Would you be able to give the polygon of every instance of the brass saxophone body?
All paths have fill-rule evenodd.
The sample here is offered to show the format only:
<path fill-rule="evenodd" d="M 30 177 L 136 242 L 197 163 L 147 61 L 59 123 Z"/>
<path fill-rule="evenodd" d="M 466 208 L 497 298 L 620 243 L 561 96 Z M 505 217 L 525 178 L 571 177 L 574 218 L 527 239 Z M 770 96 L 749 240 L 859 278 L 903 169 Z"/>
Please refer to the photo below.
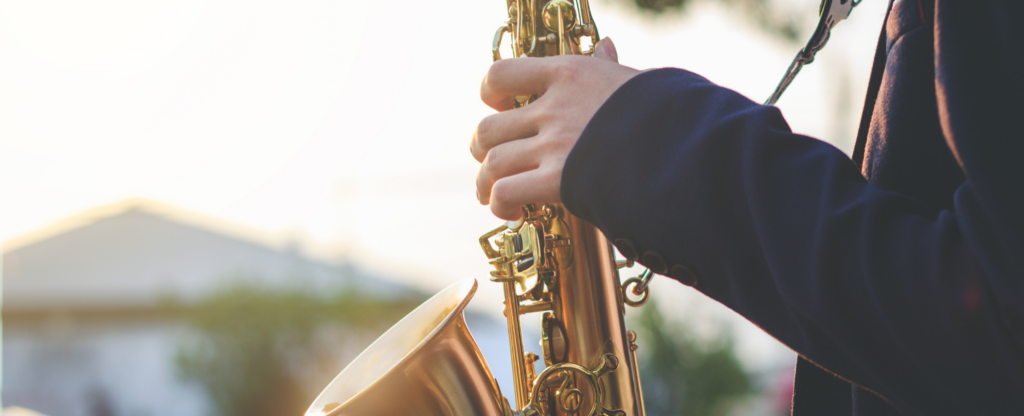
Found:
<path fill-rule="evenodd" d="M 481 237 L 481 243 L 495 268 L 491 280 L 505 284 L 505 315 L 508 322 L 516 402 L 524 414 L 552 415 L 601 414 L 643 415 L 644 409 L 635 353 L 635 334 L 625 329 L 624 312 L 624 286 L 619 281 L 618 268 L 626 263 L 616 263 L 611 245 L 596 227 L 570 214 L 560 205 L 526 205 L 523 220 L 504 225 Z M 533 374 L 533 362 L 537 357 L 523 352 L 519 322 L 519 316 L 541 311 L 541 339 L 545 368 L 540 374 Z"/>
<path fill-rule="evenodd" d="M 625 330 L 625 305 L 640 306 L 647 300 L 651 272 L 620 282 L 618 269 L 633 262 L 616 262 L 611 244 L 596 227 L 576 217 L 559 204 L 529 204 L 523 207 L 523 217 L 484 234 L 479 241 L 493 268 L 490 280 L 503 285 L 513 372 L 515 407 L 504 397 L 466 326 L 461 312 L 477 287 L 474 280 L 458 282 L 436 295 L 401 320 L 348 365 L 311 405 L 305 416 L 440 415 L 550 416 L 645 415 L 636 356 L 635 333 Z M 599 37 L 587 0 L 507 0 L 509 19 L 495 34 L 492 51 L 494 60 L 501 60 L 501 42 L 508 33 L 514 58 L 574 54 L 591 55 Z M 520 316 L 540 317 L 544 369 L 538 373 L 534 365 L 541 357 L 524 352 Z M 535 97 L 516 97 L 517 106 L 528 105 Z M 582 46 L 587 36 L 590 45 Z"/>

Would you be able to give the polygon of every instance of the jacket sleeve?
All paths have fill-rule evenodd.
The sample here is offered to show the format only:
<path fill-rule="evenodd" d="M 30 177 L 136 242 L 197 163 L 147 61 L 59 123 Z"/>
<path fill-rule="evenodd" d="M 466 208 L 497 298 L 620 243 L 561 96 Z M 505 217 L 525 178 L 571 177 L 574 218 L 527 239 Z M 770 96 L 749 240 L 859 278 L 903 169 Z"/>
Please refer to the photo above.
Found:
<path fill-rule="evenodd" d="M 999 215 L 1020 215 L 1019 203 L 1022 190 L 1020 169 L 994 167 L 985 172 L 1013 173 L 1012 187 L 1005 180 L 980 186 L 972 178 L 957 191 L 957 210 L 937 212 L 904 195 L 881 190 L 867 183 L 851 160 L 827 143 L 792 133 L 776 107 L 762 106 L 684 70 L 662 69 L 640 74 L 621 87 L 597 112 L 567 159 L 562 179 L 562 198 L 569 211 L 595 224 L 623 251 L 663 274 L 673 275 L 703 292 L 747 318 L 815 364 L 881 395 L 904 414 L 1003 414 L 1024 412 L 1024 345 L 1022 341 L 1024 254 L 1020 229 Z M 999 149 L 1023 155 L 1019 133 L 1014 144 Z"/>

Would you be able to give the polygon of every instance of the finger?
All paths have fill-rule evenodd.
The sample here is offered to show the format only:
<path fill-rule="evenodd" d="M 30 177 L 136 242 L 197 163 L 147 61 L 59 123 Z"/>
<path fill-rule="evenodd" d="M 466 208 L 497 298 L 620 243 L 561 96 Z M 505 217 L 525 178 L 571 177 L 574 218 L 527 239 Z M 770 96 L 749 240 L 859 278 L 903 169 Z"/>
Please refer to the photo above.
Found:
<path fill-rule="evenodd" d="M 500 218 L 511 221 L 519 219 L 522 214 L 521 206 L 528 203 L 560 203 L 559 191 L 560 171 L 542 167 L 537 169 L 525 172 L 496 181 L 492 189 L 490 200 L 491 211 Z"/>
<path fill-rule="evenodd" d="M 503 59 L 492 64 L 481 85 L 481 99 L 489 106 L 500 111 L 512 108 L 513 97 L 525 95 L 544 94 L 549 84 L 548 78 L 550 65 L 547 58 L 528 58 Z"/>
<path fill-rule="evenodd" d="M 492 187 L 497 180 L 538 168 L 540 162 L 536 160 L 535 141 L 528 139 L 524 139 L 502 144 L 490 150 L 477 175 L 477 192 L 478 198 L 482 204 L 490 201 Z"/>
<path fill-rule="evenodd" d="M 471 141 L 470 150 L 475 159 L 482 163 L 489 150 L 499 145 L 516 140 L 537 136 L 540 127 L 533 116 L 537 109 L 535 105 L 494 114 L 483 119 L 475 130 Z"/>
<path fill-rule="evenodd" d="M 617 51 L 610 37 L 605 37 L 598 42 L 595 46 L 594 57 L 604 59 L 613 62 L 618 63 Z"/>

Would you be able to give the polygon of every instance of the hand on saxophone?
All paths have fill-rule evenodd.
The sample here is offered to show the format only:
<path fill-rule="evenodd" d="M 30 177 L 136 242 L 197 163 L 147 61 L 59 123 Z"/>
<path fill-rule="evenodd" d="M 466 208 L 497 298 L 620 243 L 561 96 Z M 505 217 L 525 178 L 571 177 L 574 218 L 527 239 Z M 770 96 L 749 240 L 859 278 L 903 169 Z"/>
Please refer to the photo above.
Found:
<path fill-rule="evenodd" d="M 567 157 L 592 117 L 613 92 L 640 71 L 617 64 L 617 52 L 610 39 L 604 38 L 595 47 L 594 58 L 572 55 L 537 58 L 506 59 L 493 63 L 481 84 L 481 98 L 486 104 L 500 112 L 482 119 L 474 133 L 470 147 L 472 155 L 482 164 L 477 177 L 477 195 L 481 204 L 490 204 L 493 215 L 506 220 L 517 220 L 522 214 L 519 207 L 528 203 L 560 203 L 560 184 L 563 168 Z M 540 98 L 522 108 L 514 108 L 514 97 L 537 94 Z"/>

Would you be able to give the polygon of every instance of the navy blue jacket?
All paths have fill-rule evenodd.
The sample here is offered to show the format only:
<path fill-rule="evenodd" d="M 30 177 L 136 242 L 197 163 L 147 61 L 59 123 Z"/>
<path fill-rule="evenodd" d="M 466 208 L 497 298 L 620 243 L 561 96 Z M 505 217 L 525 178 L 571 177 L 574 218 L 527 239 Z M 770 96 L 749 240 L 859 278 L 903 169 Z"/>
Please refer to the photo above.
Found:
<path fill-rule="evenodd" d="M 759 104 L 692 73 L 677 69 L 661 69 L 637 75 L 613 94 L 592 119 L 569 156 L 562 177 L 562 199 L 569 210 L 599 227 L 624 255 L 693 287 L 743 315 L 800 354 L 793 407 L 795 415 L 1024 415 L 1024 129 L 1024 0 L 901 0 L 892 5 L 882 35 L 855 161 L 827 143 L 792 133 L 778 109 Z"/>

